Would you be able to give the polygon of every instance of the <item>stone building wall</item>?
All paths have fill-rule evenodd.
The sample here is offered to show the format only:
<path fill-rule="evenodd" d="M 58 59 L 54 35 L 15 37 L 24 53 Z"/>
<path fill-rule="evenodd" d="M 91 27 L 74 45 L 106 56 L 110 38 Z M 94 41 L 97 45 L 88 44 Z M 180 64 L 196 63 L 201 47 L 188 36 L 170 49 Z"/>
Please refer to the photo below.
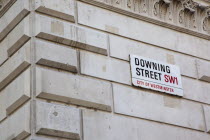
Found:
<path fill-rule="evenodd" d="M 0 0 L 0 123 L 0 140 L 210 140 L 210 38 L 210 2 L 206 0 L 79 0 Z M 175 65 L 180 67 L 184 92 L 184 97 L 173 96 L 158 92 L 141 88 L 137 88 L 132 85 L 129 58 L 130 53 Z"/>

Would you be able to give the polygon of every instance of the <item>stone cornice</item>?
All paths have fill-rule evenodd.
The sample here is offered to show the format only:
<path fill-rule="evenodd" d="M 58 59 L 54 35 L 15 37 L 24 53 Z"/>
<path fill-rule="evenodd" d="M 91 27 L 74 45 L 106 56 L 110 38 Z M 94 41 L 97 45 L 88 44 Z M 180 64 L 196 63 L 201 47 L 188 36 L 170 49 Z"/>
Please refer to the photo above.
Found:
<path fill-rule="evenodd" d="M 210 3 L 208 4 L 204 3 L 200 3 L 196 1 L 190 0 L 79 0 L 105 9 L 106 9 L 138 19 L 168 28 L 195 36 L 209 40 L 210 40 Z"/>

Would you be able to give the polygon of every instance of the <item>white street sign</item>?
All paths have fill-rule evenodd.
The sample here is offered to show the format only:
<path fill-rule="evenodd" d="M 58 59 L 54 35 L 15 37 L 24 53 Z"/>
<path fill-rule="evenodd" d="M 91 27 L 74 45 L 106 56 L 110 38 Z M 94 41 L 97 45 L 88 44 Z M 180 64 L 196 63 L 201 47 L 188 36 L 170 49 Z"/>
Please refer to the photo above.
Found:
<path fill-rule="evenodd" d="M 183 96 L 183 91 L 181 78 L 180 71 L 179 67 L 174 65 L 169 64 L 154 60 L 140 56 L 132 55 L 130 55 L 130 59 L 132 78 L 132 82 L 134 86 L 137 86 L 154 90 L 180 96 Z"/>

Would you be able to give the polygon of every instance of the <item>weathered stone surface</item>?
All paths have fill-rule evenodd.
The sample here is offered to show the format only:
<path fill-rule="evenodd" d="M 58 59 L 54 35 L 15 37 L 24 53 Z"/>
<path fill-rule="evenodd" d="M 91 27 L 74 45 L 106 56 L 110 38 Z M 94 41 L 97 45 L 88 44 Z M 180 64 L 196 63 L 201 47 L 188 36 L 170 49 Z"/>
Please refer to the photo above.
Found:
<path fill-rule="evenodd" d="M 30 103 L 27 103 L 16 112 L 12 115 L 10 116 L 4 121 L 0 124 L 0 135 L 2 140 L 22 140 L 26 138 L 26 137 L 30 135 Z"/>
<path fill-rule="evenodd" d="M 0 93 L 0 122 L 4 119 L 5 119 L 7 115 L 6 111 L 7 105 L 6 97 L 7 99 L 7 94 L 3 93 L 5 92 L 3 91 L 1 92 Z"/>
<path fill-rule="evenodd" d="M 30 69 L 28 69 L 19 76 L 4 89 L 0 92 L 0 121 L 6 117 L 6 113 L 8 115 L 10 114 L 27 101 L 30 97 Z"/>
<path fill-rule="evenodd" d="M 42 68 L 37 68 L 37 81 L 36 85 L 37 90 L 36 95 L 41 98 L 64 102 L 93 108 L 109 111 L 111 111 L 111 106 L 112 102 L 111 97 L 111 84 L 107 82 L 104 82 L 100 80 L 96 80 L 91 78 L 87 78 L 82 76 L 74 75 L 70 73 L 65 73 L 53 70 L 50 70 Z"/>
<path fill-rule="evenodd" d="M 0 65 L 10 56 L 14 53 L 25 43 L 30 39 L 29 34 L 29 16 L 27 16 L 24 20 L 19 23 L 7 36 L 0 44 Z"/>
<path fill-rule="evenodd" d="M 210 140 L 209 110 L 210 102 L 210 82 L 205 78 L 210 76 L 208 64 L 210 60 L 210 45 L 207 34 L 204 34 L 203 29 L 193 31 L 183 27 L 200 23 L 208 27 L 209 14 L 205 23 L 200 19 L 191 15 L 191 9 L 185 9 L 184 15 L 179 4 L 176 9 L 167 3 L 191 2 L 195 0 L 67 0 L 2 0 L 5 1 L 17 1 L 2 11 L 0 7 L 0 16 L 4 15 L 4 24 L 0 18 L 0 31 L 0 140 L 118 140 Z M 150 58 L 179 66 L 181 70 L 184 94 L 182 98 L 131 86 L 131 73 L 129 61 L 129 53 Z M 146 11 L 152 18 L 157 11 L 158 19 L 172 16 L 177 18 L 177 23 L 181 22 L 178 18 L 186 23 L 181 28 L 172 30 L 175 26 L 169 27 L 165 20 L 158 24 L 140 18 L 131 13 L 132 10 Z M 207 14 L 203 7 L 192 14 Z M 197 66 L 196 59 L 202 60 L 203 67 Z M 179 11 L 180 15 L 173 15 L 170 10 Z M 204 78 L 198 79 L 198 71 Z M 124 13 L 127 7 L 130 12 Z M 100 4 L 106 2 L 105 6 Z M 33 104 L 28 103 L 30 99 Z M 197 29 L 203 26 L 196 26 Z M 25 2 L 29 5 L 24 6 Z M 111 4 L 106 7 L 107 3 Z"/>
<path fill-rule="evenodd" d="M 0 77 L 0 90 L 6 86 L 8 84 L 17 76 L 30 65 L 30 41 L 29 41 L 7 61 L 0 67 L 0 72 L 1 70 Z"/>
<path fill-rule="evenodd" d="M 201 60 L 197 59 L 196 62 L 198 74 L 198 79 L 201 80 L 208 82 L 210 82 L 210 62 L 203 60 Z"/>
<path fill-rule="evenodd" d="M 53 41 L 59 43 L 79 48 L 107 55 L 107 35 L 104 34 L 99 32 L 84 28 L 78 27 L 67 22 L 53 18 L 52 18 L 45 16 L 36 14 L 36 31 L 35 35 L 40 38 Z"/>
<path fill-rule="evenodd" d="M 129 63 L 124 61 L 115 59 L 100 55 L 88 52 L 82 51 L 81 50 L 80 55 L 81 73 L 83 74 L 92 76 L 108 80 L 126 84 L 131 85 L 131 81 L 130 68 Z"/>
<path fill-rule="evenodd" d="M 9 41 L 7 42 L 9 43 L 8 46 L 8 56 L 11 56 L 13 54 L 25 44 L 30 38 L 30 17 L 29 15 L 22 20 L 24 21 L 22 21 L 9 33 L 7 37 Z"/>
<path fill-rule="evenodd" d="M 78 22 L 81 24 L 102 30 L 106 31 L 123 36 L 140 41 L 141 41 L 158 46 L 169 49 L 188 54 L 196 56 L 210 60 L 210 48 L 207 46 L 210 46 L 210 42 L 207 40 L 196 37 L 182 33 L 169 29 L 149 23 L 139 20 L 126 16 L 122 15 L 103 9 L 89 5 L 79 2 L 78 5 Z"/>
<path fill-rule="evenodd" d="M 28 100 L 30 99 L 30 68 L 29 68 L 26 70 L 21 74 L 9 85 L 4 90 L 7 95 L 7 108 L 6 110 L 8 115 L 10 114 L 23 104 Z"/>
<path fill-rule="evenodd" d="M 36 11 L 52 16 L 66 20 L 74 22 L 75 20 L 74 15 L 75 17 L 74 11 L 75 13 L 75 4 L 74 0 L 50 0 L 52 1 L 44 0 L 35 0 L 35 7 Z"/>
<path fill-rule="evenodd" d="M 55 136 L 72 139 L 79 140 L 80 138 L 80 124 L 81 119 L 80 110 L 72 107 L 55 104 L 36 101 L 36 132 L 39 134 Z"/>
<path fill-rule="evenodd" d="M 0 41 L 17 25 L 28 13 L 29 15 L 29 0 L 17 0 L 12 6 L 0 19 Z"/>
<path fill-rule="evenodd" d="M 15 0 L 1 0 L 0 3 L 0 17 L 1 17 L 6 13 L 4 12 L 8 12 L 7 11 L 12 5 L 13 4 L 17 1 Z"/>
<path fill-rule="evenodd" d="M 180 67 L 182 75 L 185 75 L 190 77 L 197 78 L 197 71 L 195 62 L 195 58 L 182 54 L 170 51 L 156 47 L 139 42 L 133 41 L 128 39 L 124 39 L 121 37 L 119 37 L 111 35 L 110 38 L 110 56 L 129 61 L 129 54 L 134 54 L 146 57 L 165 62 L 177 65 Z M 209 94 L 210 86 L 204 82 L 200 82 L 196 80 L 184 77 L 182 77 L 183 86 L 184 90 L 184 98 L 206 103 L 210 104 L 210 99 Z M 120 49 L 120 54 L 119 52 Z"/>
<path fill-rule="evenodd" d="M 8 46 L 7 46 L 9 41 L 6 37 L 1 43 L 0 41 L 0 64 L 1 66 L 3 62 L 4 63 L 8 58 L 7 50 Z"/>
<path fill-rule="evenodd" d="M 111 35 L 110 36 L 110 56 L 129 61 L 129 55 L 132 54 L 133 54 L 146 57 L 160 61 L 161 61 L 175 65 L 178 65 L 180 68 L 182 76 L 183 75 L 189 76 L 190 77 L 197 78 L 197 73 L 196 69 L 195 58 L 182 54 L 167 50 L 143 43 L 134 41 L 128 39 L 124 39 L 124 38 Z M 119 52 L 120 50 L 120 54 Z"/>
<path fill-rule="evenodd" d="M 182 81 L 184 93 L 184 98 L 200 102 L 208 104 L 210 104 L 210 98 L 209 94 L 210 88 L 210 84 L 208 83 L 193 79 L 185 77 L 182 77 Z"/>
<path fill-rule="evenodd" d="M 107 40 L 107 35 L 88 29 L 80 27 L 77 27 L 77 42 L 76 46 L 80 46 L 78 47 L 80 48 L 94 52 L 102 54 L 107 55 L 107 45 L 108 47 Z"/>
<path fill-rule="evenodd" d="M 87 111 L 83 111 L 83 116 L 84 136 L 84 140 L 129 140 L 183 140 L 208 140 L 210 139 L 210 135 L 197 131 L 193 130 L 165 124 L 156 122 L 139 119 L 114 114 L 104 113 L 97 111 L 89 111 L 85 110 Z"/>
<path fill-rule="evenodd" d="M 209 134 L 210 132 L 210 106 L 204 105 L 203 104 L 205 118 L 206 128 L 206 130 Z"/>
<path fill-rule="evenodd" d="M 65 70 L 73 72 L 77 72 L 77 55 L 76 50 L 70 48 L 65 46 L 63 46 L 53 43 L 37 39 L 35 44 L 36 50 L 36 63 L 47 66 L 51 67 Z"/>
<path fill-rule="evenodd" d="M 166 123 L 175 125 L 189 128 L 203 131 L 205 130 L 205 126 L 203 116 L 203 112 L 202 107 L 200 104 L 178 98 L 177 97 L 167 96 L 160 95 L 147 92 L 140 89 L 138 90 L 131 88 L 133 87 L 128 87 L 117 84 L 113 84 L 114 102 L 114 109 L 116 113 L 132 116 Z"/>
<path fill-rule="evenodd" d="M 35 26 L 36 28 L 35 33 L 36 37 L 38 37 L 44 39 L 53 41 L 59 43 L 72 46 L 75 46 L 77 38 L 76 37 L 76 27 L 69 23 L 65 21 L 60 20 L 37 14 L 35 16 L 36 23 Z"/>
<path fill-rule="evenodd" d="M 9 56 L 10 56 L 14 53 L 20 48 L 22 47 L 24 43 L 25 43 L 30 39 L 29 34 L 29 16 L 27 16 L 24 20 L 19 23 L 6 37 L 1 43 L 0 41 L 0 65 L 7 60 Z"/>

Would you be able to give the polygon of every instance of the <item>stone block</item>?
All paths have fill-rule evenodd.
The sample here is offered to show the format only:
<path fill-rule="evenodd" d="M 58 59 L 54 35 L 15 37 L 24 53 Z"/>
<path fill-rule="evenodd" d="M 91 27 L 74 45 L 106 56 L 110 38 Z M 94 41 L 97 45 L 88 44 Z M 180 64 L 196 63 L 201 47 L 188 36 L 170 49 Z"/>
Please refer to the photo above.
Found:
<path fill-rule="evenodd" d="M 22 140 L 29 136 L 30 134 L 30 104 L 29 102 L 26 104 L 17 111 L 12 115 L 10 116 L 4 121 L 0 124 L 0 135 L 2 140 Z"/>
<path fill-rule="evenodd" d="M 22 72 L 30 65 L 30 41 L 29 41 L 7 61 L 0 67 L 0 72 L 1 70 L 0 77 L 0 90 L 6 86 Z"/>
<path fill-rule="evenodd" d="M 35 43 L 36 51 L 36 63 L 39 64 L 51 67 L 65 70 L 73 72 L 77 72 L 77 54 L 76 50 L 70 48 L 65 46 L 61 46 L 61 45 L 37 39 Z"/>
<path fill-rule="evenodd" d="M 1 43 L 0 41 L 0 65 L 2 65 L 8 58 L 7 50 L 8 48 L 9 41 L 6 37 Z"/>
<path fill-rule="evenodd" d="M 95 111 L 84 110 L 83 113 L 83 122 L 84 140 L 129 140 L 127 139 L 134 140 L 208 140 L 210 139 L 210 135 L 207 134 L 202 132 L 175 126 L 165 124 L 141 119 L 138 119 L 130 117 L 119 115 Z"/>
<path fill-rule="evenodd" d="M 74 26 L 68 22 L 62 20 L 58 20 L 58 19 L 45 16 L 37 14 L 35 16 L 36 23 L 35 24 L 35 33 L 36 37 L 37 37 L 48 40 L 63 44 L 73 46 L 75 46 L 77 38 L 76 37 L 76 26 Z"/>
<path fill-rule="evenodd" d="M 107 55 L 107 35 L 104 34 L 99 32 L 84 28 L 79 27 L 71 24 L 67 22 L 53 18 L 52 18 L 45 16 L 36 14 L 36 34 L 35 32 L 36 37 L 48 40 L 59 43 L 86 50 Z"/>
<path fill-rule="evenodd" d="M 0 41 L 17 25 L 25 16 L 29 14 L 30 10 L 29 12 L 29 0 L 17 0 L 10 8 L 0 19 Z"/>
<path fill-rule="evenodd" d="M 134 41 L 120 37 L 114 36 L 115 35 L 110 35 L 110 56 L 124 60 L 129 61 L 129 54 L 133 54 L 150 58 L 154 59 L 168 63 L 177 65 L 180 67 L 182 75 L 190 77 L 193 77 L 191 78 L 183 77 L 182 78 L 183 85 L 184 91 L 184 98 L 201 102 L 209 104 L 210 102 L 210 98 L 208 97 L 209 93 L 208 92 L 210 87 L 207 83 L 201 82 L 196 80 L 192 78 L 196 78 L 197 78 L 197 71 L 196 67 L 195 58 L 194 58 L 190 56 L 174 52 L 168 50 L 143 43 L 135 41 Z M 119 52 L 120 49 L 120 54 Z"/>
<path fill-rule="evenodd" d="M 204 58 L 210 60 L 210 41 L 196 37 L 186 34 L 178 32 L 173 30 L 140 20 L 113 12 L 97 7 L 80 2 L 78 2 L 78 23 L 87 26 L 101 30 L 109 32 L 132 39 L 140 41 L 157 46 L 169 49 L 199 57 Z"/>
<path fill-rule="evenodd" d="M 179 66 L 181 71 L 181 74 L 189 77 L 196 78 L 197 78 L 197 73 L 196 69 L 195 58 L 194 58 L 190 56 L 171 51 L 151 45 L 135 41 L 134 41 L 120 37 L 110 35 L 110 55 L 113 57 L 129 61 L 129 55 L 132 54 L 133 54 L 146 57 L 167 63 Z M 119 52 L 120 49 L 120 54 Z"/>
<path fill-rule="evenodd" d="M 7 106 L 7 99 L 6 101 L 7 97 L 7 95 L 3 92 L 5 91 L 1 91 L 0 94 L 0 122 L 6 118 L 7 116 L 6 110 Z"/>
<path fill-rule="evenodd" d="M 200 81 L 195 79 L 193 79 L 186 77 L 182 77 L 182 81 L 184 93 L 184 98 L 200 102 L 208 104 L 210 104 L 210 98 L 209 94 L 210 88 L 210 84 L 205 82 Z"/>
<path fill-rule="evenodd" d="M 204 105 L 203 104 L 204 113 L 205 117 L 206 129 L 207 132 L 210 133 L 210 106 Z"/>
<path fill-rule="evenodd" d="M 24 20 L 19 23 L 2 41 L 0 44 L 1 48 L 0 46 L 0 66 L 6 60 L 20 48 L 30 39 L 29 30 L 29 16 L 27 16 Z"/>
<path fill-rule="evenodd" d="M 35 0 L 35 8 L 37 12 L 38 12 L 52 16 L 63 19 L 68 21 L 75 22 L 75 7 L 74 9 L 75 5 L 75 1 L 73 0 L 50 0 L 52 1 L 44 0 Z"/>
<path fill-rule="evenodd" d="M 111 106 L 112 102 L 111 97 L 111 84 L 103 81 L 85 77 L 77 75 L 74 75 L 70 73 L 66 73 L 48 69 L 41 68 L 37 68 L 37 79 L 36 88 L 37 90 L 36 95 L 40 98 L 48 99 L 62 102 L 67 103 L 93 108 L 107 111 L 111 111 Z"/>
<path fill-rule="evenodd" d="M 8 46 L 8 56 L 10 57 L 12 55 L 26 43 L 30 38 L 30 17 L 29 15 L 23 19 L 8 35 L 7 37 L 9 41 L 7 42 L 9 43 Z"/>
<path fill-rule="evenodd" d="M 133 89 L 132 87 L 124 86 L 117 84 L 113 84 L 114 102 L 114 108 L 115 112 L 120 114 L 132 116 L 165 123 L 184 127 L 197 130 L 204 131 L 205 129 L 204 119 L 203 112 L 201 104 L 185 100 L 183 100 L 177 97 L 169 96 L 165 96 L 156 94 L 141 90 L 142 89 Z"/>
<path fill-rule="evenodd" d="M 9 115 L 13 112 L 28 100 L 29 100 L 30 96 L 30 69 L 28 69 L 25 71 L 13 81 L 5 88 L 0 92 L 0 121 L 4 119 L 7 115 Z"/>
<path fill-rule="evenodd" d="M 81 139 L 80 138 L 80 133 L 81 117 L 80 110 L 72 107 L 55 104 L 36 101 L 36 133 L 44 135 L 48 135 L 77 140 Z"/>
<path fill-rule="evenodd" d="M 198 79 L 203 81 L 210 82 L 210 62 L 208 61 L 197 59 L 196 62 L 198 74 Z"/>
<path fill-rule="evenodd" d="M 75 45 L 82 49 L 88 50 L 94 52 L 96 52 L 102 54 L 107 55 L 107 45 L 108 47 L 107 40 L 107 35 L 103 34 L 104 33 L 99 33 L 99 32 L 84 28 L 80 27 L 78 27 L 77 30 L 77 45 Z"/>
<path fill-rule="evenodd" d="M 5 13 L 12 5 L 13 4 L 17 1 L 15 0 L 1 0 L 0 6 L 1 5 L 0 13 L 0 17 L 2 17 Z"/>
<path fill-rule="evenodd" d="M 7 95 L 7 108 L 6 110 L 8 115 L 9 115 L 14 112 L 14 111 L 28 100 L 30 99 L 30 68 L 29 68 L 22 73 L 13 81 L 4 89 L 4 91 Z"/>
<path fill-rule="evenodd" d="M 87 75 L 104 79 L 117 82 L 126 84 L 131 85 L 131 81 L 130 68 L 129 63 L 124 61 L 115 59 L 108 57 L 92 53 L 83 51 L 82 52 L 81 50 L 80 55 L 81 73 Z"/>

